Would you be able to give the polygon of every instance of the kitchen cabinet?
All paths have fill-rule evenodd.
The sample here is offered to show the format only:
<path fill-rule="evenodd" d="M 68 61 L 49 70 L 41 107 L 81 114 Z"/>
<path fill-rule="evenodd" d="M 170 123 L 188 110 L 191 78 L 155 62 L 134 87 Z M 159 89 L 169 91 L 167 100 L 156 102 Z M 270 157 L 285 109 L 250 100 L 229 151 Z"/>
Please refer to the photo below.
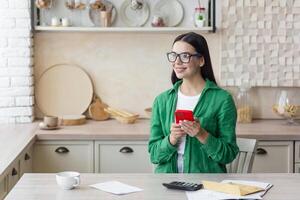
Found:
<path fill-rule="evenodd" d="M 32 171 L 32 159 L 33 147 L 31 146 L 29 147 L 23 151 L 20 157 L 19 156 L 20 164 L 20 176 L 21 178 L 24 173 L 31 173 Z"/>
<path fill-rule="evenodd" d="M 7 194 L 8 193 L 8 189 L 7 182 L 8 184 L 7 180 L 7 176 L 4 176 L 4 177 L 0 179 L 0 200 L 4 199 L 4 198 Z"/>
<path fill-rule="evenodd" d="M 295 161 L 294 172 L 296 173 L 300 173 L 300 141 L 296 141 L 295 144 Z"/>
<path fill-rule="evenodd" d="M 152 166 L 150 161 L 148 152 L 147 141 L 95 141 L 95 172 L 98 173 L 152 173 Z"/>
<path fill-rule="evenodd" d="M 12 164 L 8 171 L 8 191 L 10 191 L 14 186 L 16 184 L 20 177 L 20 163 L 19 159 L 16 159 Z"/>
<path fill-rule="evenodd" d="M 94 161 L 93 163 L 94 150 L 93 141 L 39 141 L 34 145 L 33 152 L 33 172 L 43 173 L 44 172 L 52 173 L 62 171 L 77 171 L 83 173 L 94 173 Z"/>
<path fill-rule="evenodd" d="M 293 173 L 294 161 L 293 163 L 294 154 L 294 150 L 293 141 L 259 141 L 256 154 L 254 160 L 252 171 L 254 173 Z"/>
<path fill-rule="evenodd" d="M 0 200 L 3 199 L 14 186 L 18 181 L 23 174 L 26 173 L 32 172 L 32 144 L 29 144 L 13 162 L 3 174 L 2 178 L 0 180 Z"/>

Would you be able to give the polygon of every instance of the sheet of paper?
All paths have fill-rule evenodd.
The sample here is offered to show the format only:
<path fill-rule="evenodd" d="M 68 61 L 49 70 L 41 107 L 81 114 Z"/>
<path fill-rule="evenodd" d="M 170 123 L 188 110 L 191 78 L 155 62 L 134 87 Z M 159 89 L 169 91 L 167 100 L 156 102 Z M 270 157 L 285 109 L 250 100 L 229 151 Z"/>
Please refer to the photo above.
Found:
<path fill-rule="evenodd" d="M 107 182 L 99 183 L 91 185 L 89 186 L 106 192 L 107 192 L 119 195 L 125 194 L 142 191 L 143 189 L 136 187 L 132 186 L 116 181 L 109 181 Z"/>
<path fill-rule="evenodd" d="M 262 197 L 273 185 L 269 183 L 259 182 L 252 181 L 236 180 L 224 180 L 220 183 L 229 183 L 229 182 L 233 183 L 242 184 L 260 187 L 265 189 L 265 191 L 253 194 L 243 196 L 239 196 L 223 193 L 209 190 L 203 189 L 201 189 L 197 191 L 191 192 L 186 192 L 186 193 L 188 200 L 208 199 L 212 200 L 216 200 L 235 199 L 262 199 Z"/>
<path fill-rule="evenodd" d="M 188 198 L 188 200 L 197 200 L 202 199 L 217 200 L 234 199 L 257 199 L 259 200 L 263 198 L 260 195 L 256 194 L 248 195 L 244 196 L 240 196 L 223 193 L 209 190 L 204 189 L 200 189 L 200 190 L 193 192 L 186 192 L 186 194 Z"/>

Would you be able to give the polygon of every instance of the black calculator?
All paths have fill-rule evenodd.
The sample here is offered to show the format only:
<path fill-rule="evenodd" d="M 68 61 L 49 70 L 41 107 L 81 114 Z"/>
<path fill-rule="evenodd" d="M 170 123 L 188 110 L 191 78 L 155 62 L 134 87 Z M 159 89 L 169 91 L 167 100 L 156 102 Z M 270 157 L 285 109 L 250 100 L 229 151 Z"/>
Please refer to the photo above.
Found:
<path fill-rule="evenodd" d="M 167 183 L 163 183 L 163 187 L 164 186 L 170 189 L 175 189 L 189 191 L 195 191 L 200 189 L 204 186 L 201 184 L 192 183 L 182 182 L 175 181 L 173 182 Z"/>

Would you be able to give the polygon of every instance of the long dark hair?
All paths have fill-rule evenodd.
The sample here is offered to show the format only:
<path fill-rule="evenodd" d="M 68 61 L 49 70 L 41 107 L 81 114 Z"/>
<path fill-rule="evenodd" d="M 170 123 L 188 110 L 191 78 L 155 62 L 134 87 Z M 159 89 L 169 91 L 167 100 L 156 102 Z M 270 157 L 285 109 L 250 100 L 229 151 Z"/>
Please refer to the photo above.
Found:
<path fill-rule="evenodd" d="M 207 43 L 205 38 L 201 35 L 193 32 L 189 32 L 189 33 L 182 34 L 176 37 L 173 43 L 173 44 L 178 41 L 183 41 L 188 43 L 194 47 L 197 53 L 199 53 L 203 56 L 205 63 L 203 67 L 202 65 L 200 72 L 204 80 L 207 79 L 214 82 L 216 84 L 217 84 L 215 79 L 212 67 L 209 51 Z M 173 69 L 171 77 L 172 84 L 174 84 L 181 79 L 178 79 Z"/>

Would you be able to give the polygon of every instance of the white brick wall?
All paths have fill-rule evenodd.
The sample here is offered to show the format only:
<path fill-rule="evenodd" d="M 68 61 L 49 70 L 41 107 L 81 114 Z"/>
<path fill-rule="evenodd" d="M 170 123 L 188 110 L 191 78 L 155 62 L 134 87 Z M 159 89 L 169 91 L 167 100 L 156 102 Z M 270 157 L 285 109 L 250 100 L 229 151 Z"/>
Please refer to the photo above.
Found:
<path fill-rule="evenodd" d="M 34 121 L 34 103 L 33 72 L 33 42 L 31 28 L 31 0 L 0 0 L 0 123 L 26 123 Z"/>

